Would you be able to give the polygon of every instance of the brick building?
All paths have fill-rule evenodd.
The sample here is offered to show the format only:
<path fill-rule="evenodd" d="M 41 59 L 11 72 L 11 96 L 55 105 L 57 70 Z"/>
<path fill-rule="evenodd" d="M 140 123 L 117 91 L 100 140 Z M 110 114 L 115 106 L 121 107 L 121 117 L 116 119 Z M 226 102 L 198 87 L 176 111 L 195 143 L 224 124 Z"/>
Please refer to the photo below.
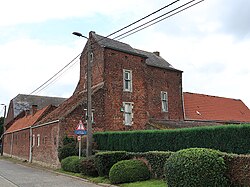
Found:
<path fill-rule="evenodd" d="M 179 121 L 184 119 L 182 92 L 182 71 L 176 69 L 160 56 L 159 52 L 152 53 L 132 48 L 130 45 L 106 38 L 91 32 L 89 39 L 84 49 L 80 58 L 80 79 L 73 95 L 49 113 L 32 121 L 32 125 L 21 118 L 15 123 L 25 123 L 23 128 L 13 123 L 13 130 L 11 130 L 11 125 L 4 137 L 5 138 L 4 153 L 21 157 L 38 162 L 46 163 L 55 166 L 60 164 L 56 155 L 60 142 L 65 135 L 73 136 L 73 133 L 79 121 L 84 119 L 86 111 L 86 88 L 87 46 L 90 44 L 93 50 L 92 73 L 92 103 L 94 111 L 94 118 L 93 131 L 100 131 L 123 130 L 139 130 L 147 128 L 146 124 L 152 119 L 165 120 L 174 120 Z M 21 141 L 26 145 L 23 152 L 13 146 L 14 131 L 18 131 L 20 137 L 25 138 Z M 30 138 L 22 134 L 28 134 L 28 130 Z M 39 140 L 39 147 L 35 142 Z M 39 111 L 45 110 L 41 108 Z M 28 156 L 28 150 L 30 151 Z"/>

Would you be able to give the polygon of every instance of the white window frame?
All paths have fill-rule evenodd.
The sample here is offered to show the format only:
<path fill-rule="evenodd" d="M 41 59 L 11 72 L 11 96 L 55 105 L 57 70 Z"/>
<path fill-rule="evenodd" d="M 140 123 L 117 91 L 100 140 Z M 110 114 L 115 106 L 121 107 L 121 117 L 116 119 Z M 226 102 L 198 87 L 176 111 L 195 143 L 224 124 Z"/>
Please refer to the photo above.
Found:
<path fill-rule="evenodd" d="M 32 141 L 32 147 L 36 146 L 35 145 L 35 134 L 33 134 Z"/>
<path fill-rule="evenodd" d="M 132 70 L 123 69 L 123 90 L 127 92 L 132 92 Z M 126 76 L 127 74 L 128 76 L 128 77 Z M 126 84 L 127 82 L 128 84 Z M 128 87 L 126 86 L 128 85 Z"/>
<path fill-rule="evenodd" d="M 162 112 L 168 112 L 168 93 L 165 91 L 161 91 L 161 100 L 162 108 Z"/>
<path fill-rule="evenodd" d="M 38 134 L 37 137 L 37 147 L 41 146 L 40 145 L 40 134 Z"/>
<path fill-rule="evenodd" d="M 124 116 L 124 125 L 128 126 L 132 126 L 133 122 L 133 104 L 135 103 L 131 102 L 123 102 Z M 127 110 L 129 109 L 125 106 L 130 106 L 130 110 Z"/>

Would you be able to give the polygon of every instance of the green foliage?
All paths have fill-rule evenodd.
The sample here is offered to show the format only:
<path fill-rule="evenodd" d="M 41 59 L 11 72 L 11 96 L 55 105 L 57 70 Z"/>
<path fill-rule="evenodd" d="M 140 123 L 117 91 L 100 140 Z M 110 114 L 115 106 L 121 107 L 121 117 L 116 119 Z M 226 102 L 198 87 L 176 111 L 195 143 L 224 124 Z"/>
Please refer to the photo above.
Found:
<path fill-rule="evenodd" d="M 78 153 L 78 151 L 75 144 L 71 143 L 72 144 L 68 144 L 61 147 L 59 147 L 58 152 L 58 157 L 60 161 L 65 158 L 69 157 L 70 156 L 76 156 Z"/>
<path fill-rule="evenodd" d="M 97 169 L 99 176 L 108 176 L 110 169 L 113 165 L 119 161 L 128 159 L 128 156 L 125 151 L 111 151 L 109 152 L 100 152 L 95 155 L 95 165 Z"/>
<path fill-rule="evenodd" d="M 209 149 L 195 148 L 191 148 L 189 149 L 184 149 L 172 154 L 166 162 L 165 167 L 167 183 L 169 187 L 176 187 L 183 186 L 188 187 L 213 186 L 224 187 L 228 186 L 228 181 L 225 176 L 227 168 L 222 155 L 221 152 Z"/>
<path fill-rule="evenodd" d="M 121 150 L 133 152 L 161 151 L 177 151 L 183 149 L 194 147 L 209 148 L 219 150 L 224 152 L 241 154 L 250 153 L 250 124 L 243 125 L 231 125 L 217 126 L 203 127 L 191 128 L 168 130 L 158 130 L 136 131 L 110 132 L 99 132 L 94 134 L 94 137 L 97 144 L 99 150 L 104 150 L 117 151 Z"/>
<path fill-rule="evenodd" d="M 145 161 L 147 164 L 149 168 L 151 173 L 151 177 L 159 179 L 163 179 L 165 175 L 164 171 L 164 167 L 163 167 L 166 161 L 170 156 L 173 152 L 161 151 L 149 151 L 151 152 L 139 153 L 130 153 L 132 152 L 126 153 L 131 156 L 131 158 L 141 159 Z"/>
<path fill-rule="evenodd" d="M 97 177 L 98 175 L 97 168 L 96 170 L 95 163 L 95 158 L 94 156 L 90 156 L 92 157 L 85 158 L 81 160 L 80 167 L 80 173 L 82 173 L 84 175 L 88 176 Z"/>
<path fill-rule="evenodd" d="M 125 183 L 129 182 L 142 181 L 146 180 L 150 178 L 150 173 L 145 163 L 140 160 L 122 160 L 124 161 L 120 161 L 113 165 L 111 169 L 110 168 L 109 177 L 110 181 L 114 184 Z"/>
<path fill-rule="evenodd" d="M 80 164 L 82 160 L 82 157 L 80 160 L 79 157 L 75 156 L 69 156 L 71 157 L 64 158 L 61 162 L 61 168 L 65 171 L 73 172 L 76 173 L 80 173 Z"/>

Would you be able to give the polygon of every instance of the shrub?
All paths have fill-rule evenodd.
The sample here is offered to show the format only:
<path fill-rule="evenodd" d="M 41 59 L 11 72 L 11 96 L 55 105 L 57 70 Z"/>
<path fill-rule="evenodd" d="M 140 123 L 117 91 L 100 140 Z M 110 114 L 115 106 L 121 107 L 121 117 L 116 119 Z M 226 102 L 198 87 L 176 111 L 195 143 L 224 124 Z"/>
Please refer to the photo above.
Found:
<path fill-rule="evenodd" d="M 172 154 L 166 162 L 165 167 L 166 177 L 167 183 L 169 187 L 186 186 L 198 187 L 203 186 L 218 186 L 222 187 L 224 186 L 228 186 L 228 181 L 225 175 L 226 169 L 226 165 L 224 161 L 223 156 L 221 152 L 209 149 L 197 148 L 192 148 L 188 149 L 184 149 Z"/>
<path fill-rule="evenodd" d="M 229 125 L 219 126 L 201 127 L 180 129 L 166 130 L 153 130 L 135 131 L 113 132 L 98 132 L 94 134 L 94 138 L 98 146 L 98 150 L 120 151 L 119 150 L 134 152 L 161 151 L 177 151 L 183 149 L 194 147 L 207 148 L 219 150 L 224 152 L 241 154 L 250 153 L 250 124 L 246 124 L 244 125 Z"/>
<path fill-rule="evenodd" d="M 109 152 L 101 152 L 96 154 L 95 157 L 95 165 L 97 169 L 99 176 L 108 176 L 109 174 L 110 169 L 113 165 L 119 161 L 128 159 L 128 156 L 125 151 L 111 151 Z"/>
<path fill-rule="evenodd" d="M 92 157 L 85 158 L 81 160 L 80 167 L 80 173 L 82 173 L 84 175 L 95 177 L 99 176 L 98 175 L 98 173 L 94 163 L 95 162 L 95 158 L 94 156 L 90 156 Z"/>
<path fill-rule="evenodd" d="M 82 158 L 80 160 L 78 156 L 71 156 L 69 157 L 68 157 L 62 160 L 61 162 L 61 166 L 64 171 L 67 171 L 76 173 L 80 173 L 80 165 Z"/>
<path fill-rule="evenodd" d="M 140 181 L 146 180 L 150 178 L 150 173 L 145 163 L 139 160 L 122 160 L 124 161 L 120 161 L 113 165 L 109 173 L 109 178 L 111 182 L 111 183 L 115 184 Z"/>
<path fill-rule="evenodd" d="M 71 144 L 64 145 L 58 149 L 58 157 L 60 161 L 65 158 L 69 157 L 70 156 L 76 156 L 78 153 L 78 151 L 75 144 L 73 143 L 69 143 Z"/>
<path fill-rule="evenodd" d="M 139 153 L 134 153 L 130 152 L 126 154 L 129 154 L 131 158 L 142 159 L 146 161 L 150 171 L 153 178 L 163 179 L 165 176 L 164 169 L 164 165 L 166 161 L 170 156 L 173 152 L 157 151 L 149 151 L 151 152 Z"/>

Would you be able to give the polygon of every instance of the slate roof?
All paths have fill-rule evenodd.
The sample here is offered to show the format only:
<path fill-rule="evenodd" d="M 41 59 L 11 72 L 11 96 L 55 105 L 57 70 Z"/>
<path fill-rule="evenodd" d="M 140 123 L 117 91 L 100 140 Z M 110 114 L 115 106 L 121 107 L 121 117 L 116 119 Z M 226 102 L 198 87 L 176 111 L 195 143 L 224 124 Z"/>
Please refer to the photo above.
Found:
<path fill-rule="evenodd" d="M 33 105 L 37 105 L 37 109 L 41 109 L 49 105 L 58 106 L 64 101 L 67 99 L 65 98 L 56 97 L 40 96 L 34 95 L 18 94 L 16 97 L 11 100 L 9 106 L 6 120 L 6 124 L 10 122 L 12 120 L 24 110 L 31 110 L 32 106 Z"/>
<path fill-rule="evenodd" d="M 185 92 L 183 93 L 184 97 L 184 102 L 185 116 L 186 120 L 192 120 L 211 121 L 226 122 L 230 123 L 241 122 L 250 122 L 250 111 L 248 107 L 240 100 L 214 96 Z"/>
<path fill-rule="evenodd" d="M 131 54 L 139 56 L 146 58 L 146 63 L 147 65 L 156 67 L 166 69 L 177 71 L 181 71 L 174 68 L 174 67 L 161 57 L 151 52 L 141 51 L 143 50 L 136 49 L 125 43 L 120 42 L 112 39 L 101 36 L 92 32 L 92 35 L 100 46 L 105 48 L 109 48 L 115 50 Z"/>
<path fill-rule="evenodd" d="M 32 114 L 26 115 L 22 116 L 24 117 L 19 118 L 15 121 L 13 123 L 7 130 L 5 133 L 8 133 L 29 127 L 33 125 L 38 121 L 44 116 L 45 116 L 47 111 L 53 106 L 50 105 L 48 106 L 47 106 L 37 111 L 33 116 Z M 25 112 L 24 110 L 23 112 Z"/>

